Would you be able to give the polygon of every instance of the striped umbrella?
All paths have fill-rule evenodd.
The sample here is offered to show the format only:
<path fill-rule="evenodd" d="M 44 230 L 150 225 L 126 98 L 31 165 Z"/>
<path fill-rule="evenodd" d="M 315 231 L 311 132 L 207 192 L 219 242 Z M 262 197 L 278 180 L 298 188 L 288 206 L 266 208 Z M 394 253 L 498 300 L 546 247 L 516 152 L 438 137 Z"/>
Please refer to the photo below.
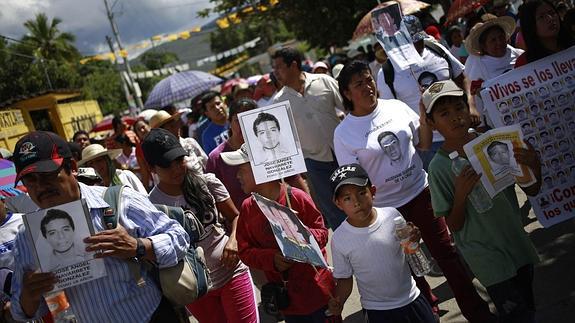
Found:
<path fill-rule="evenodd" d="M 170 104 L 188 99 L 190 99 L 215 86 L 222 82 L 221 78 L 205 72 L 192 70 L 177 73 L 165 78 L 155 85 L 148 98 L 145 104 L 145 108 L 161 108 Z"/>

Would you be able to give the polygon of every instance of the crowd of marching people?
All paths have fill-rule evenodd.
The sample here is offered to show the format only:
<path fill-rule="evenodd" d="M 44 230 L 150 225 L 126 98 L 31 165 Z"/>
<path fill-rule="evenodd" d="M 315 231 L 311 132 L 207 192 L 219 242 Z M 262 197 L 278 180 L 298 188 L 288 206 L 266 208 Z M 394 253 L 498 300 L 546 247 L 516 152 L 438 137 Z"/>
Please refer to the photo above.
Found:
<path fill-rule="evenodd" d="M 414 229 L 411 240 L 418 243 L 421 238 L 444 275 L 462 313 L 469 322 L 535 322 L 536 296 L 533 292 L 534 267 L 539 261 L 534 247 L 523 228 L 514 185 L 494 196 L 492 208 L 480 213 L 467 201 L 480 176 L 469 166 L 455 176 L 451 169 L 450 153 L 466 156 L 463 146 L 494 125 L 479 94 L 485 82 L 511 70 L 568 49 L 575 44 L 575 12 L 570 3 L 531 0 L 513 12 L 506 1 L 497 1 L 491 10 L 477 14 L 447 28 L 409 15 L 402 17 L 421 62 L 419 68 L 432 74 L 431 80 L 394 68 L 382 44 L 349 53 L 349 57 L 310 63 L 296 48 L 280 48 L 271 57 L 273 70 L 253 83 L 239 82 L 227 95 L 212 89 L 192 99 L 190 109 L 183 111 L 169 105 L 128 125 L 120 116 L 113 119 L 113 132 L 105 140 L 95 141 L 86 130 L 77 131 L 70 143 L 50 132 L 33 131 L 19 140 L 13 152 L 5 152 L 1 157 L 14 163 L 21 192 L 0 194 L 0 243 L 7 248 L 0 256 L 4 285 L 2 321 L 51 320 L 44 295 L 53 289 L 57 277 L 51 272 L 39 272 L 25 231 L 20 215 L 84 198 L 97 233 L 84 239 L 88 252 L 98 250 L 106 265 L 108 276 L 64 290 L 78 322 L 170 322 L 178 320 L 177 310 L 164 298 L 149 270 L 140 270 L 148 283 L 137 288 L 128 262 L 149 263 L 158 268 L 168 268 L 180 262 L 190 244 L 202 247 L 211 282 L 209 291 L 185 308 L 198 322 L 260 322 L 255 290 L 274 282 L 289 301 L 273 313 L 286 322 L 338 322 L 356 280 L 364 313 L 369 322 L 440 322 L 439 300 L 424 277 L 413 276 L 394 232 L 394 218 L 403 217 Z M 308 172 L 279 180 L 257 184 L 249 161 L 266 156 L 250 156 L 237 114 L 289 100 Z M 253 192 L 292 209 L 316 241 L 327 262 L 326 244 L 331 243 L 332 269 L 291 261 L 283 255 L 275 239 L 272 227 L 252 197 Z M 531 169 L 538 181 L 522 189 L 528 196 L 537 196 L 542 184 L 540 153 L 530 143 L 511 152 L 519 164 Z M 206 231 L 199 241 L 191 241 L 181 224 L 157 210 L 153 204 L 180 207 L 193 213 Z M 109 204 L 102 198 L 107 187 L 126 185 L 122 195 L 125 207 L 119 214 L 118 227 L 108 228 L 101 225 Z M 485 288 L 497 311 L 493 313 L 472 282 L 475 276 Z M 262 116 L 263 125 L 279 128 L 278 119 Z M 575 126 L 565 136 L 575 136 Z M 556 106 L 557 112 L 570 106 Z M 254 125 L 254 136 L 261 136 Z"/>

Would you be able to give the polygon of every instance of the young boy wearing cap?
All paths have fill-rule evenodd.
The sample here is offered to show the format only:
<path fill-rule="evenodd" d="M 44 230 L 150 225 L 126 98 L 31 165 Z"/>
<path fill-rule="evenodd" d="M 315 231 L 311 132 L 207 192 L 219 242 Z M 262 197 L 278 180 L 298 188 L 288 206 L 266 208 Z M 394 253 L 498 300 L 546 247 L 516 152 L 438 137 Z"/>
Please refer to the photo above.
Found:
<path fill-rule="evenodd" d="M 441 81 L 433 84 L 423 95 L 422 100 L 426 110 L 427 122 L 445 137 L 445 141 L 430 164 L 429 173 L 433 211 L 436 217 L 444 217 L 460 251 L 478 280 L 485 286 L 498 311 L 502 322 L 533 322 L 535 309 L 532 287 L 533 277 L 533 264 L 538 263 L 538 256 L 529 238 L 523 229 L 519 207 L 513 185 L 493 197 L 493 207 L 480 215 L 467 199 L 474 186 L 478 185 L 480 177 L 470 166 L 464 168 L 458 177 L 453 174 L 449 153 L 456 151 L 462 156 L 466 156 L 462 146 L 477 137 L 477 133 L 468 131 L 471 123 L 469 111 L 464 92 L 451 81 Z M 534 149 L 528 145 L 529 149 L 513 148 L 516 161 L 531 168 L 537 179 L 536 183 L 523 189 L 527 195 L 533 196 L 538 193 L 541 183 L 540 163 Z"/>
<path fill-rule="evenodd" d="M 373 199 L 376 189 L 371 183 L 365 170 L 358 164 L 350 164 L 339 167 L 331 176 L 334 202 L 347 215 L 347 219 L 334 231 L 331 244 L 334 269 L 333 275 L 337 280 L 335 296 L 329 303 L 330 312 L 340 314 L 347 299 L 352 291 L 353 281 L 352 275 L 355 275 L 361 297 L 361 303 L 369 322 L 436 322 L 432 309 L 415 284 L 399 242 L 395 237 L 395 229 L 394 218 L 402 216 L 397 209 L 391 207 L 373 208 Z M 410 240 L 419 242 L 420 236 L 416 228 Z"/>
<path fill-rule="evenodd" d="M 268 282 L 280 283 L 284 280 L 290 302 L 289 306 L 281 311 L 285 318 L 286 322 L 301 322 L 326 323 L 325 311 L 327 307 L 329 296 L 334 286 L 332 274 L 327 268 L 314 268 L 308 264 L 290 261 L 283 256 L 274 237 L 271 226 L 252 197 L 248 197 L 243 201 L 238 219 L 236 236 L 238 243 L 238 251 L 240 259 L 248 266 L 264 271 Z M 251 168 L 246 145 L 244 143 L 239 150 L 221 153 L 222 160 L 229 165 L 238 165 L 237 177 L 245 193 L 255 192 L 282 205 L 288 205 L 287 197 L 289 197 L 291 208 L 297 212 L 297 216 L 315 238 L 322 252 L 325 259 L 327 259 L 326 246 L 328 239 L 328 231 L 324 224 L 322 215 L 315 206 L 310 196 L 302 190 L 284 185 L 278 180 L 264 183 L 256 184 Z M 331 318 L 337 321 L 339 316 Z"/>

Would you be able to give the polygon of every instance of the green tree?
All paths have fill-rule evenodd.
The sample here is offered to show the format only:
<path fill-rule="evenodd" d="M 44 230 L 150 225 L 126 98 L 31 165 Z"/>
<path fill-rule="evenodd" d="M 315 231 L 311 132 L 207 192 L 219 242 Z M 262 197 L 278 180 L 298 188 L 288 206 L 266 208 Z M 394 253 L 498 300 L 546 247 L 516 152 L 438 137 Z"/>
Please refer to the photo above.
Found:
<path fill-rule="evenodd" d="M 74 46 L 75 36 L 70 33 L 60 31 L 58 26 L 62 21 L 57 17 L 49 21 L 48 17 L 43 13 L 38 13 L 33 20 L 27 20 L 23 25 L 28 29 L 29 34 L 23 37 L 23 41 L 29 45 L 29 49 L 32 54 L 39 58 L 56 60 L 57 61 L 66 61 L 71 62 L 79 59 L 80 55 L 78 51 Z"/>
<path fill-rule="evenodd" d="M 149 50 L 144 53 L 140 56 L 140 60 L 147 69 L 152 70 L 158 69 L 162 68 L 171 63 L 177 62 L 179 59 L 175 53 L 163 51 L 153 50 Z"/>
<path fill-rule="evenodd" d="M 294 0 L 282 0 L 276 5 L 265 11 L 254 10 L 244 15 L 242 9 L 253 4 L 265 4 L 269 1 L 239 0 L 210 0 L 214 5 L 213 9 L 206 9 L 198 13 L 202 17 L 211 11 L 223 14 L 238 12 L 239 17 L 257 16 L 261 23 L 261 34 L 265 35 L 272 22 L 282 21 L 288 30 L 294 33 L 297 39 L 306 41 L 313 47 L 328 48 L 333 45 L 345 45 L 352 36 L 353 32 L 362 17 L 377 5 L 376 1 L 360 0 L 356 1 L 342 0 L 316 0 L 312 1 Z"/>
<path fill-rule="evenodd" d="M 111 114 L 124 110 L 128 107 L 122 87 L 120 74 L 112 63 L 108 61 L 93 61 L 79 66 L 79 74 L 83 80 L 83 85 L 81 89 L 84 99 L 93 100 L 97 100 L 102 111 L 103 115 Z"/>

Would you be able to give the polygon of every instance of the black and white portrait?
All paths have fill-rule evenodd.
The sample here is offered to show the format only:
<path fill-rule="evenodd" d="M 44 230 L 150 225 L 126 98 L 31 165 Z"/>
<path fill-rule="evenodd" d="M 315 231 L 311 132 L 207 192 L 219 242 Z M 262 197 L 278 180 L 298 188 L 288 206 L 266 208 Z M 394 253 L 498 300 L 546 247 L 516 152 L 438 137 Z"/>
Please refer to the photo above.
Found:
<path fill-rule="evenodd" d="M 378 134 L 377 140 L 383 152 L 388 158 L 391 166 L 398 166 L 401 164 L 402 158 L 401 144 L 396 134 L 392 132 L 386 131 Z"/>
<path fill-rule="evenodd" d="M 259 109 L 249 111 L 241 117 L 240 122 L 243 123 L 245 131 L 244 136 L 254 160 L 254 165 L 258 165 L 271 162 L 298 154 L 296 146 L 296 140 L 294 136 L 287 112 L 279 108 L 273 108 L 264 110 Z"/>
<path fill-rule="evenodd" d="M 486 154 L 488 157 L 492 172 L 495 177 L 502 176 L 510 172 L 515 175 L 521 173 L 513 155 L 513 151 L 511 142 L 494 141 L 486 147 Z"/>
<path fill-rule="evenodd" d="M 76 264 L 94 258 L 94 252 L 86 252 L 83 239 L 89 236 L 93 233 L 92 223 L 87 220 L 86 214 L 79 201 L 74 202 L 35 212 L 26 214 L 24 219 L 31 235 L 33 239 L 41 269 L 44 272 L 60 270 L 70 265 Z"/>
<path fill-rule="evenodd" d="M 238 117 L 243 137 L 247 146 L 251 167 L 257 184 L 263 183 L 305 172 L 306 168 L 302 149 L 293 117 L 289 101 L 283 101 L 278 103 L 240 113 Z"/>

